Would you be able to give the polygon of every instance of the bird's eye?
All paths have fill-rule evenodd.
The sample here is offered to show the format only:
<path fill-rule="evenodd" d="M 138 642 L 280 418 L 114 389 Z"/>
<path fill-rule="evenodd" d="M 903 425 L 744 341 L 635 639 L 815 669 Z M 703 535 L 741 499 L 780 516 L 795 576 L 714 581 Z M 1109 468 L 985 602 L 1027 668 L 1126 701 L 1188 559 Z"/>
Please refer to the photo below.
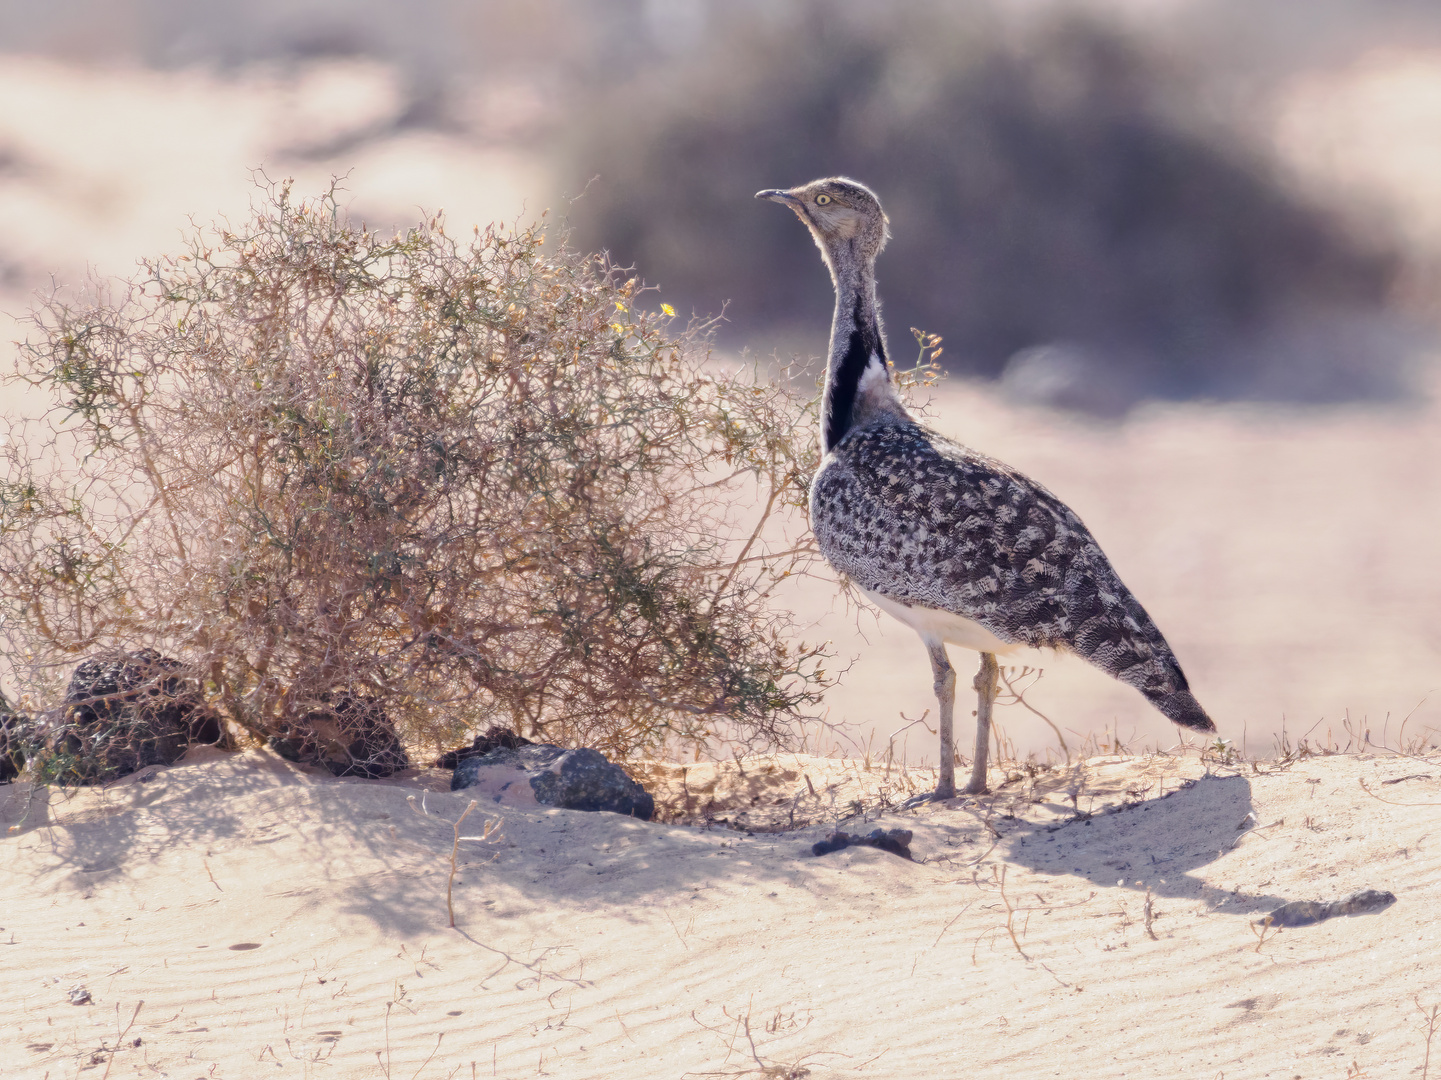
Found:
<path fill-rule="evenodd" d="M 829 204 L 832 200 L 830 196 L 823 194 L 821 194 L 816 197 L 815 201 L 818 206 L 823 206 Z"/>

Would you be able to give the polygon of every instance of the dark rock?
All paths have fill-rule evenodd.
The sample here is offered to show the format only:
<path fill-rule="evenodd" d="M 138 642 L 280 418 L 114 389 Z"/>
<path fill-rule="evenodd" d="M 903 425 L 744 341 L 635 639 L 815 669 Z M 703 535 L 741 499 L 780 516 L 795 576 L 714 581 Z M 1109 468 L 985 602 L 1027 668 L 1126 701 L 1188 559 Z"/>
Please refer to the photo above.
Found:
<path fill-rule="evenodd" d="M 537 771 L 547 769 L 559 758 L 567 752 L 564 748 L 553 744 L 540 744 L 530 743 L 524 746 L 515 748 L 497 747 L 476 759 L 466 759 L 475 763 L 463 770 L 458 766 L 456 771 L 471 774 L 479 767 L 501 766 L 529 771 Z M 453 777 L 452 790 L 460 789 Z"/>
<path fill-rule="evenodd" d="M 1300 901 L 1290 902 L 1276 909 L 1266 917 L 1270 925 L 1280 927 L 1296 927 L 1315 924 L 1337 916 L 1362 914 L 1382 910 L 1396 902 L 1396 896 L 1388 891 L 1366 889 L 1335 902 Z"/>
<path fill-rule="evenodd" d="M 882 830 L 878 828 L 864 836 L 837 831 L 812 846 L 812 853 L 817 857 L 852 846 L 869 846 L 912 860 L 910 845 L 913 835 L 910 830 L 898 829 Z"/>
<path fill-rule="evenodd" d="M 282 730 L 268 740 L 269 746 L 288 761 L 325 767 L 334 775 L 382 779 L 410 766 L 410 761 L 393 725 L 382 707 L 375 699 L 342 693 L 321 696 L 322 707 L 305 714 L 297 720 L 282 725 Z"/>
<path fill-rule="evenodd" d="M 550 744 L 528 744 L 517 748 L 499 747 L 481 756 L 460 761 L 453 777 L 451 791 L 463 790 L 476 784 L 484 769 L 505 768 L 524 772 L 536 801 L 544 805 L 583 811 L 609 811 L 649 821 L 654 813 L 654 798 L 623 770 L 594 749 L 582 747 L 568 750 Z"/>
<path fill-rule="evenodd" d="M 460 762 L 475 757 L 480 757 L 495 749 L 517 749 L 524 746 L 534 745 L 531 740 L 526 739 L 506 728 L 492 724 L 483 735 L 478 735 L 469 746 L 456 748 L 441 755 L 434 763 L 432 767 L 441 769 L 454 770 Z"/>
<path fill-rule="evenodd" d="M 44 717 L 37 734 L 57 769 L 56 780 L 89 783 L 118 778 L 149 765 L 171 765 L 195 742 L 218 742 L 224 733 L 219 717 L 184 678 L 184 665 L 150 648 L 132 652 L 114 652 L 87 659 L 77 666 L 68 686 L 63 706 Z"/>

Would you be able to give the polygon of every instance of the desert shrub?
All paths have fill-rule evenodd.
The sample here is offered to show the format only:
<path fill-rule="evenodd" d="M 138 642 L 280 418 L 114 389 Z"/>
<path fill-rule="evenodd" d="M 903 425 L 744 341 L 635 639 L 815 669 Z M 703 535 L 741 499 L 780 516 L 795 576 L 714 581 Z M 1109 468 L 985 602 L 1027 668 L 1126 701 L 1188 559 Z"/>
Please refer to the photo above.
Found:
<path fill-rule="evenodd" d="M 826 682 L 818 649 L 794 646 L 788 615 L 769 604 L 772 587 L 812 559 L 809 543 L 790 540 L 786 521 L 802 504 L 814 442 L 814 419 L 779 386 L 708 367 L 704 330 L 637 307 L 637 280 L 602 260 L 547 246 L 539 229 L 477 231 L 460 243 L 438 218 L 388 238 L 348 223 L 333 191 L 311 202 L 294 200 L 287 186 L 268 186 L 249 222 L 193 232 L 185 255 L 149 262 L 135 279 L 68 303 L 58 295 L 34 314 L 35 331 L 20 350 L 19 376 L 55 396 L 45 420 L 15 427 L 4 449 L 0 496 L 0 621 L 7 682 L 50 702 L 76 659 L 99 650 L 151 647 L 178 658 L 227 720 L 258 737 L 304 738 L 305 722 L 335 700 L 356 700 L 396 722 L 409 742 L 434 746 L 495 718 L 529 735 L 630 753 L 673 739 L 703 742 L 722 724 L 738 738 L 776 743 L 818 698 Z"/>
<path fill-rule="evenodd" d="M 1406 349 L 1362 330 L 1385 306 L 1399 262 L 1380 239 L 1360 237 L 1333 214 L 1290 191 L 1239 128 L 1202 114 L 1197 92 L 1171 56 L 1098 21 L 1055 15 L 1019 28 L 1003 24 L 982 5 L 906 0 L 884 5 L 795 0 L 761 18 L 747 5 L 716 6 L 707 42 L 674 66 L 651 69 L 580 111 L 565 158 L 567 180 L 587 189 L 572 211 L 582 241 L 643 265 L 672 301 L 705 312 L 726 311 L 728 341 L 762 348 L 803 321 L 812 350 L 821 350 L 831 288 L 804 231 L 750 203 L 751 192 L 833 174 L 850 174 L 877 189 L 896 235 L 880 266 L 882 292 L 892 326 L 923 326 L 945 337 L 950 370 L 992 376 L 1029 350 L 1055 343 L 1120 396 L 1258 395 L 1325 399 L 1398 393 Z M 1020 369 L 1046 367 L 1035 354 Z"/>

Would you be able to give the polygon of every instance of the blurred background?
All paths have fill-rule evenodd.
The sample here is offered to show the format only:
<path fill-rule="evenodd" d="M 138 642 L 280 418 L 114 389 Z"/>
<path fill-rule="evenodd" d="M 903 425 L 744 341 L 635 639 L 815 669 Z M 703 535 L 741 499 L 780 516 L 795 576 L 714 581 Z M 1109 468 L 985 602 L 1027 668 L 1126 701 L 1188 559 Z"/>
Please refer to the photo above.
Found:
<path fill-rule="evenodd" d="M 942 335 L 949 374 L 928 405 L 934 426 L 1029 472 L 1073 505 L 1165 631 L 1225 737 L 1264 752 L 1282 730 L 1345 742 L 1344 725 L 1393 741 L 1441 727 L 1441 419 L 1435 358 L 1441 308 L 1441 7 L 1421 0 L 415 0 L 402 5 L 378 0 L 55 0 L 45 6 L 0 0 L 0 294 L 6 357 L 34 291 L 133 271 L 137 258 L 175 249 L 187 223 L 245 214 L 256 168 L 312 193 L 344 174 L 352 214 L 385 229 L 443 208 L 454 227 L 551 216 L 582 249 L 609 249 L 684 313 L 725 314 L 716 335 L 720 357 L 814 363 L 827 342 L 831 287 L 807 234 L 785 213 L 751 201 L 753 191 L 845 172 L 873 186 L 887 205 L 894 236 L 879 269 L 894 356 L 908 358 L 911 326 Z M 878 743 L 931 705 L 926 656 L 910 632 L 847 607 L 827 582 L 810 582 L 791 596 L 816 635 L 856 660 L 831 702 L 832 739 Z M 1073 661 L 1057 658 L 1026 694 L 1072 741 L 1110 729 L 1136 744 L 1175 741 L 1138 696 Z M 999 718 L 1021 751 L 1055 744 L 1050 728 L 1015 706 Z M 0 408 L 10 417 L 39 407 L 14 387 L 0 388 Z M 904 738 L 913 760 L 934 749 L 915 727 Z"/>

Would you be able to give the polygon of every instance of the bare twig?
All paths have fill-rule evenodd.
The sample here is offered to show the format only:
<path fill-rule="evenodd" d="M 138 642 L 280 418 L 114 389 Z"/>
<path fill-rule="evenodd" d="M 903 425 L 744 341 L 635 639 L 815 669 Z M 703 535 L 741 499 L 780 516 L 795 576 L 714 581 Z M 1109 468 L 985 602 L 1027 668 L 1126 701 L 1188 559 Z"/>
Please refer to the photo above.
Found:
<path fill-rule="evenodd" d="M 672 919 L 668 910 L 662 910 L 678 939 L 685 949 L 689 952 L 689 946 L 680 932 L 673 919 Z"/>
<path fill-rule="evenodd" d="M 1005 885 L 1006 867 L 992 867 L 992 883 L 998 887 L 1000 897 L 1006 911 L 1006 920 L 1003 927 L 994 927 L 978 936 L 973 947 L 972 960 L 974 966 L 977 962 L 977 953 L 980 941 L 989 933 L 1001 929 L 1005 930 L 1019 955 L 1028 961 L 1031 959 L 1022 948 L 1014 928 L 1014 917 L 1017 911 L 1006 894 Z"/>
<path fill-rule="evenodd" d="M 435 1045 L 430 1054 L 416 1071 L 413 1075 L 412 1080 L 416 1080 L 420 1074 L 435 1056 L 443 1038 L 444 1032 L 437 1034 L 437 1040 Z"/>
<path fill-rule="evenodd" d="M 1412 802 L 1403 802 L 1387 799 L 1377 794 L 1368 787 L 1364 779 L 1358 779 L 1358 783 L 1367 794 L 1378 801 L 1392 805 L 1404 807 L 1441 806 L 1441 802 L 1434 801 Z"/>
<path fill-rule="evenodd" d="M 1426 1024 L 1425 1043 L 1425 1055 L 1423 1061 L 1423 1071 L 1421 1080 L 1428 1080 L 1429 1070 L 1429 1058 L 1433 1038 L 1441 1024 L 1441 1006 L 1433 1005 L 1428 1009 L 1420 1004 L 1419 996 L 1413 996 L 1413 1001 Z"/>
<path fill-rule="evenodd" d="M 743 1053 L 751 1063 L 733 1068 L 697 1073 L 687 1073 L 683 1076 L 739 1077 L 755 1075 L 768 1080 L 799 1080 L 810 1075 L 808 1064 L 822 1057 L 850 1058 L 847 1054 L 833 1051 L 812 1053 L 792 1060 L 769 1058 L 761 1054 L 751 1027 L 752 1008 L 749 1002 L 744 1013 L 731 1014 L 726 1006 L 722 1008 L 722 1014 L 730 1023 L 726 1025 L 713 1025 L 701 1020 L 693 1009 L 690 1016 L 698 1026 L 716 1035 L 726 1047 L 726 1056 L 722 1063 L 726 1064 L 734 1054 Z M 794 1016 L 783 1016 L 778 1011 L 776 1019 L 764 1026 L 768 1034 L 775 1034 L 781 1020 L 789 1020 L 795 1026 Z M 881 1055 L 877 1055 L 854 1067 L 859 1069 L 878 1059 Z M 805 1027 L 810 1021 L 808 1016 L 798 1026 Z"/>
<path fill-rule="evenodd" d="M 1273 926 L 1273 920 L 1271 915 L 1266 915 L 1263 919 L 1249 924 L 1253 933 L 1257 938 L 1257 944 L 1254 951 L 1259 953 L 1265 942 L 1280 932 L 1280 927 Z"/>
<path fill-rule="evenodd" d="M 1005 886 L 1006 866 L 1001 866 L 998 873 L 993 867 L 993 877 L 998 887 L 1001 899 L 1007 913 L 1006 928 L 1016 950 L 1024 959 L 1030 959 L 1021 947 L 1013 925 L 1015 910 L 1005 892 Z"/>
<path fill-rule="evenodd" d="M 110 1050 L 105 1072 L 101 1080 L 106 1080 L 110 1073 L 116 1054 L 124 1041 L 126 1036 L 133 1026 L 144 1004 L 144 1000 L 138 1000 L 129 1022 L 122 1031 L 119 1027 L 119 1004 L 116 1005 L 117 1038 L 115 1050 Z"/>
<path fill-rule="evenodd" d="M 482 835 L 477 837 L 464 837 L 460 835 L 460 826 L 470 812 L 479 804 L 473 798 L 459 817 L 453 824 L 454 839 L 450 859 L 450 870 L 447 886 L 447 906 L 450 928 L 455 928 L 455 920 L 453 908 L 453 884 L 458 868 L 458 845 L 461 840 L 470 840 L 493 843 L 500 841 L 499 828 L 503 819 L 488 819 L 485 824 Z"/>
<path fill-rule="evenodd" d="M 1245 830 L 1235 837 L 1229 846 L 1233 850 L 1239 842 L 1246 837 L 1255 834 L 1264 834 L 1264 831 L 1284 824 L 1284 819 L 1279 819 L 1266 825 L 1256 825 L 1249 829 Z M 1269 838 L 1262 835 L 1263 840 Z"/>
<path fill-rule="evenodd" d="M 454 834 L 453 845 L 450 860 L 450 872 L 447 884 L 447 906 L 450 928 L 455 928 L 455 921 L 452 898 L 454 877 L 457 871 L 457 862 L 458 846 L 460 839 L 460 825 L 468 814 L 478 805 L 477 800 L 472 799 L 454 824 Z"/>
<path fill-rule="evenodd" d="M 1014 698 L 1016 702 L 1041 719 L 1050 727 L 1056 735 L 1065 758 L 1066 764 L 1070 765 L 1071 757 L 1067 744 L 1058 726 L 1048 717 L 1032 706 L 1025 698 L 1023 692 L 1016 689 L 1004 669 L 1000 669 L 999 675 L 1007 690 Z"/>
<path fill-rule="evenodd" d="M 969 901 L 947 922 L 938 935 L 932 947 L 938 946 L 943 936 L 950 928 L 972 905 L 975 901 Z"/>
<path fill-rule="evenodd" d="M 1153 921 L 1159 917 L 1159 913 L 1154 910 L 1151 890 L 1147 888 L 1143 909 L 1144 926 L 1147 934 L 1153 940 L 1158 940 L 1153 928 Z"/>

